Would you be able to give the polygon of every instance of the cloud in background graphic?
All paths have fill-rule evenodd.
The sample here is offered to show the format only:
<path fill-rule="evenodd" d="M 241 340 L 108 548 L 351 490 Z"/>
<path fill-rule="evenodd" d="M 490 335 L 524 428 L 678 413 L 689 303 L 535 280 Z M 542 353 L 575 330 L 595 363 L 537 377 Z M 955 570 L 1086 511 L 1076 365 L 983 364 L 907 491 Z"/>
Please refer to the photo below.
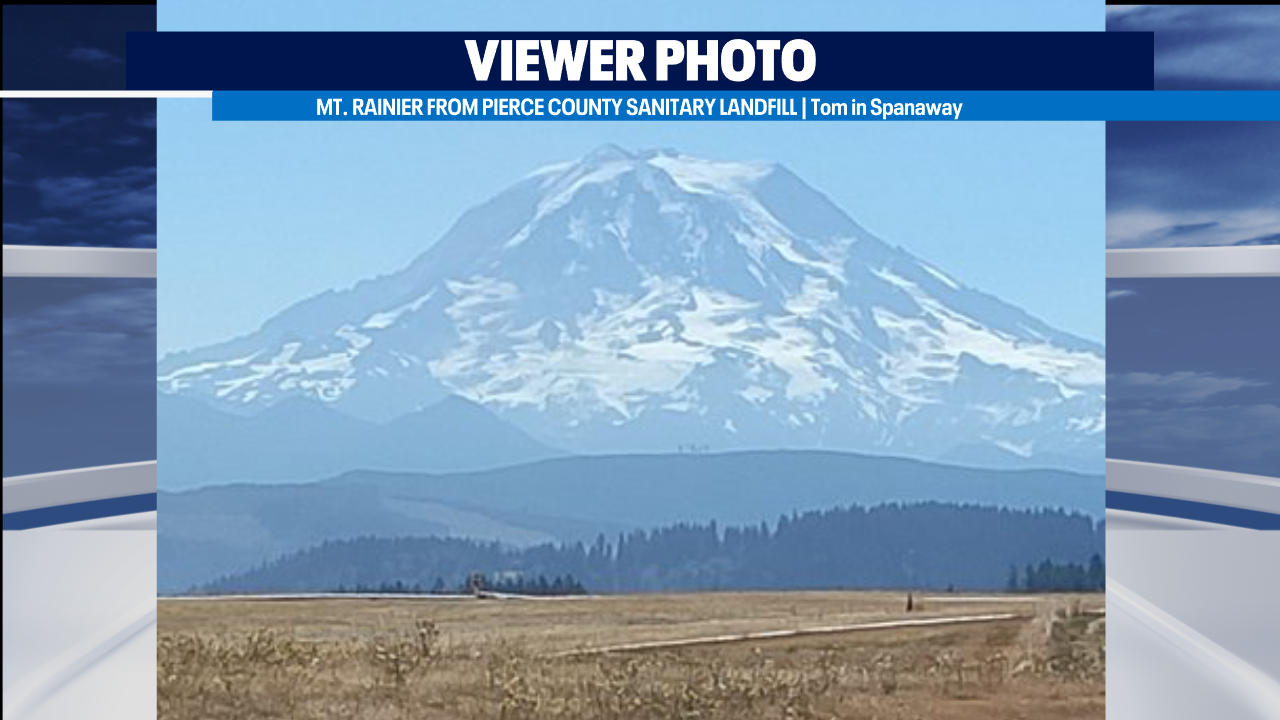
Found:
<path fill-rule="evenodd" d="M 1280 477 L 1280 363 L 1280 333 L 1276 333 L 1275 308 L 1280 306 L 1280 278 L 1233 278 L 1225 279 L 1178 279 L 1114 280 L 1108 282 L 1108 330 L 1107 431 L 1108 457 Z"/>
<path fill-rule="evenodd" d="M 22 245 L 138 247 L 155 247 L 156 201 L 156 155 L 155 100 L 146 99 L 58 99 L 22 100 L 3 100 L 4 158 L 4 243 Z"/>
<path fill-rule="evenodd" d="M 157 27 L 157 11 L 155 5 L 3 5 L 3 85 L 5 90 L 125 90 L 125 67 L 126 33 L 130 31 L 155 31 Z"/>
<path fill-rule="evenodd" d="M 95 48 L 89 48 L 82 47 L 69 50 L 66 54 L 67 58 L 73 60 L 99 66 L 109 66 L 113 64 L 123 62 L 120 58 L 108 52 Z"/>
<path fill-rule="evenodd" d="M 149 385 L 153 381 L 155 358 L 156 282 L 148 280 L 9 278 L 4 281 L 3 354 L 3 383 L 68 385 L 141 383 Z"/>
<path fill-rule="evenodd" d="M 156 287 L 155 280 L 6 278 L 3 287 L 3 472 L 5 477 L 155 459 L 155 361 Z"/>
<path fill-rule="evenodd" d="M 1114 401 L 1133 400 L 1162 400 L 1179 404 L 1200 403 L 1222 393 L 1265 386 L 1269 383 L 1242 378 L 1223 377 L 1212 373 L 1183 371 L 1163 374 L 1135 372 L 1108 375 L 1107 382 L 1108 397 Z"/>
<path fill-rule="evenodd" d="M 1107 9 L 1107 31 L 1154 31 L 1155 57 L 1155 89 L 1161 90 L 1280 90 L 1280 6 L 1268 5 L 1244 6 L 1200 6 L 1149 5 L 1145 6 L 1113 6 Z"/>
<path fill-rule="evenodd" d="M 1107 245 L 1114 248 L 1280 244 L 1280 171 L 1280 122 L 1108 122 L 1106 143 Z"/>

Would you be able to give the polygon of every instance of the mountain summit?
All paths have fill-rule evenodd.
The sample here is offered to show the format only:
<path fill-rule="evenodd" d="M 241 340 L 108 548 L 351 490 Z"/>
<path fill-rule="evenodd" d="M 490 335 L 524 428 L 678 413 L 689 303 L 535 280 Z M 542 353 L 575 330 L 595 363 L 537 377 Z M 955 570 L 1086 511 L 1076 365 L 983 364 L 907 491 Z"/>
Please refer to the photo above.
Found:
<path fill-rule="evenodd" d="M 819 448 L 1015 464 L 1099 468 L 1104 449 L 1104 349 L 1062 332 L 873 236 L 822 194 L 780 164 L 707 160 L 667 150 L 636 152 L 605 145 L 576 161 L 538 169 L 495 197 L 465 213 L 437 243 L 402 271 L 301 301 L 267 321 L 257 332 L 222 344 L 165 358 L 160 365 L 158 389 L 246 414 L 301 395 L 367 419 L 386 421 L 453 395 L 470 400 L 549 445 L 577 452 L 675 452 L 681 448 Z"/>

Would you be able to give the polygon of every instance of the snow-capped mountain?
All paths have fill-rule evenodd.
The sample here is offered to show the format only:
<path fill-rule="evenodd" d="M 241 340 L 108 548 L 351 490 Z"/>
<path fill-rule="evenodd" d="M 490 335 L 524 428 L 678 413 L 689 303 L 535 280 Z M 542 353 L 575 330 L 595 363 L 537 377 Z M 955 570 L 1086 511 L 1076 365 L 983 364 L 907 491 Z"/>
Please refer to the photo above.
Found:
<path fill-rule="evenodd" d="M 359 417 L 384 421 L 457 394 L 553 446 L 579 452 L 675 452 L 679 448 L 825 448 L 929 457 L 1097 467 L 1104 453 L 1104 361 L 1103 347 L 1062 332 L 871 235 L 826 197 L 779 164 L 712 161 L 668 151 L 632 153 L 607 145 L 576 161 L 540 169 L 461 217 L 444 237 L 404 270 L 299 302 L 271 319 L 252 335 L 161 361 L 159 391 L 198 398 L 224 408 L 251 413 L 294 396 L 312 397 Z"/>

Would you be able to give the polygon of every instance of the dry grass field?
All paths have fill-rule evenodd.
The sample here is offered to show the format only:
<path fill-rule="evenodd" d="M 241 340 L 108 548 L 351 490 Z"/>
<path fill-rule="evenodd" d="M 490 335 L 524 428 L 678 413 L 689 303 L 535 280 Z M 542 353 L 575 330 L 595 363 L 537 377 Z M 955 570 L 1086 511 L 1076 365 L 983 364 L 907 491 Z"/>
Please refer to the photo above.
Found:
<path fill-rule="evenodd" d="M 162 720 L 350 719 L 389 720 L 706 720 L 797 719 L 1062 720 L 1105 717 L 1105 619 L 1094 613 L 1104 605 L 1101 596 L 1053 596 L 1034 601 L 955 597 L 921 599 L 914 613 L 904 613 L 904 593 L 740 593 L 529 600 L 170 600 L 160 603 L 159 716 Z M 879 629 L 658 648 L 599 652 L 615 646 L 913 619 L 1008 613 L 1017 618 L 974 624 Z"/>

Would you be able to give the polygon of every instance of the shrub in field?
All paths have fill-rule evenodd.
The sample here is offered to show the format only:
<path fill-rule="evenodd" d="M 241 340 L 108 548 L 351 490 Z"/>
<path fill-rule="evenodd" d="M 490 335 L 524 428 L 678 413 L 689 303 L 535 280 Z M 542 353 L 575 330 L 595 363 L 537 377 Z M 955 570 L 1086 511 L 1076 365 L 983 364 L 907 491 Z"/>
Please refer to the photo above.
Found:
<path fill-rule="evenodd" d="M 1024 696 L 1074 703 L 1082 697 L 1092 703 L 1083 715 L 1075 704 L 1051 718 L 1102 717 L 1101 695 L 1105 674 L 1105 620 L 1080 608 L 1047 602 L 1040 616 L 1020 630 L 1011 624 L 878 636 L 853 636 L 814 641 L 570 655 L 551 653 L 495 635 L 472 633 L 448 635 L 425 618 L 360 634 L 343 627 L 309 636 L 266 629 L 217 633 L 161 632 L 158 648 L 159 720 L 848 720 L 938 717 L 1000 719 L 1018 716 L 989 713 L 995 699 L 1010 698 L 1009 708 L 1023 707 Z M 971 703 L 973 715 L 936 713 L 940 703 Z"/>

